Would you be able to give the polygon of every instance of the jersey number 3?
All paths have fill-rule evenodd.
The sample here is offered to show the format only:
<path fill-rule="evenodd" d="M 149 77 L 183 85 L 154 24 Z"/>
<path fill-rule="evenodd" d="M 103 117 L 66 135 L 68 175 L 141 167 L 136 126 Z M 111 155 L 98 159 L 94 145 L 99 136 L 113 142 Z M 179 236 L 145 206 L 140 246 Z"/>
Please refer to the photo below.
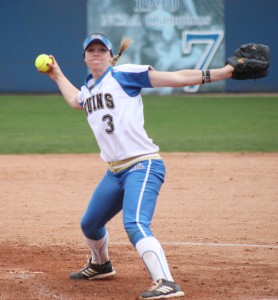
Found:
<path fill-rule="evenodd" d="M 113 121 L 113 116 L 109 114 L 107 114 L 103 116 L 102 119 L 103 122 L 106 122 L 107 126 L 108 127 L 104 130 L 109 134 L 112 134 L 113 133 L 115 129 Z"/>

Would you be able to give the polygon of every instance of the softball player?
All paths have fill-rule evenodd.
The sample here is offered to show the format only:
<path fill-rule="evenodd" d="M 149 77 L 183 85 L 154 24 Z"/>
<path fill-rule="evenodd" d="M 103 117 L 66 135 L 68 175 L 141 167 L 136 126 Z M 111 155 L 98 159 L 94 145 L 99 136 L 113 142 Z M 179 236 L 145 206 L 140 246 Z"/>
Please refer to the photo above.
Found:
<path fill-rule="evenodd" d="M 53 56 L 53 62 L 50 66 L 49 77 L 55 81 L 68 104 L 73 108 L 85 110 L 88 122 L 95 136 L 100 149 L 100 156 L 108 164 L 108 169 L 94 191 L 91 199 L 81 221 L 81 227 L 91 252 L 91 257 L 86 266 L 79 271 L 70 274 L 70 280 L 89 280 L 109 278 L 115 276 L 115 271 L 110 260 L 108 250 L 109 236 L 106 227 L 107 222 L 123 210 L 123 224 L 130 241 L 139 253 L 154 283 L 149 290 L 141 294 L 140 299 L 158 299 L 184 296 L 182 289 L 174 280 L 171 274 L 161 245 L 150 230 L 150 226 L 160 189 L 165 177 L 165 165 L 159 154 L 159 148 L 148 136 L 144 128 L 143 104 L 140 93 L 142 88 L 165 87 L 180 87 L 205 83 L 231 77 L 234 68 L 228 65 L 223 68 L 208 71 L 190 70 L 185 70 L 174 72 L 159 72 L 147 65 L 136 65 L 128 64 L 114 67 L 115 63 L 132 41 L 128 39 L 122 40 L 119 54 L 113 57 L 113 48 L 111 43 L 105 35 L 97 33 L 86 38 L 83 45 L 84 59 L 90 71 L 80 91 L 73 86 L 63 74 Z"/>

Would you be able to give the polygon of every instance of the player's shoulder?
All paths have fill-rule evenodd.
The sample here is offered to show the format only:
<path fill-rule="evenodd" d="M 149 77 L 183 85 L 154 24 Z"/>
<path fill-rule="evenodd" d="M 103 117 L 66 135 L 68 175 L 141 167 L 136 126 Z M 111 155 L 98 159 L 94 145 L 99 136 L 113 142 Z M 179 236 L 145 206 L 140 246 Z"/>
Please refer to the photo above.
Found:
<path fill-rule="evenodd" d="M 151 69 L 153 69 L 150 65 L 146 65 L 128 64 L 124 64 L 117 66 L 113 68 L 114 70 L 114 72 L 126 72 L 135 73 L 139 73 L 147 71 Z"/>

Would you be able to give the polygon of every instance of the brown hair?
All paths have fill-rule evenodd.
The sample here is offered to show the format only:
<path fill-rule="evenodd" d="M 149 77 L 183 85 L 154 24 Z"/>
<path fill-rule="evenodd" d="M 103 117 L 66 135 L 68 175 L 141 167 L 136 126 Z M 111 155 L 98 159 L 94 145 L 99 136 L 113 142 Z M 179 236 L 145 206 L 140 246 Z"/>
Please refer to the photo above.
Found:
<path fill-rule="evenodd" d="M 122 54 L 133 42 L 133 40 L 132 39 L 127 37 L 123 37 L 121 41 L 119 52 L 118 54 L 113 57 L 111 64 L 113 66 L 115 66 Z"/>

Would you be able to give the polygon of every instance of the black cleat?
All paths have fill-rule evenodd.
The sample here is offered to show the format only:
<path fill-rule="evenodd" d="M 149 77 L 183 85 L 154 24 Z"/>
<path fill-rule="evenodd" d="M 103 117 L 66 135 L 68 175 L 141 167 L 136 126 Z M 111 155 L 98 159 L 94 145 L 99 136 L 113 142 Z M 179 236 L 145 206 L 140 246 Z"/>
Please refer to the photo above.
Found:
<path fill-rule="evenodd" d="M 116 273 L 112 265 L 111 261 L 109 261 L 105 263 L 100 265 L 91 263 L 91 258 L 90 258 L 86 266 L 83 267 L 80 271 L 71 273 L 69 276 L 70 279 L 75 280 L 90 280 L 105 279 L 113 277 Z"/>
<path fill-rule="evenodd" d="M 140 295 L 140 299 L 166 299 L 174 297 L 181 297 L 185 295 L 183 291 L 181 289 L 179 285 L 174 282 L 165 280 L 166 279 L 159 279 L 158 281 L 154 282 L 149 290 L 150 291 L 145 292 Z"/>

